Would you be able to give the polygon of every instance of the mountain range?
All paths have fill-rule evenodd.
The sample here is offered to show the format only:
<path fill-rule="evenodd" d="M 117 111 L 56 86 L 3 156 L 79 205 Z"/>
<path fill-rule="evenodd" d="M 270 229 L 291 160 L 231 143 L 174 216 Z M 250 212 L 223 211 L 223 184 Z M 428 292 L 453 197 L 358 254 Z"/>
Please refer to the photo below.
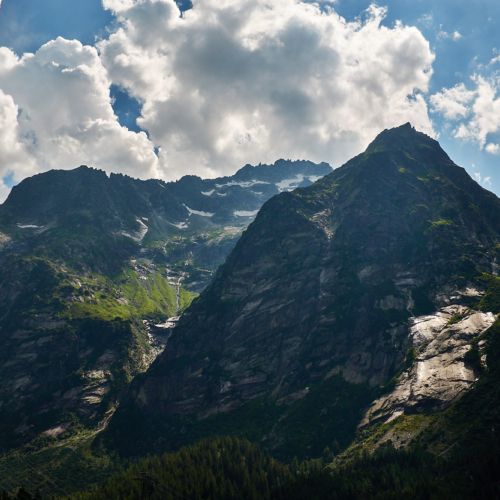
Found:
<path fill-rule="evenodd" d="M 411 463 L 432 463 L 424 482 L 440 498 L 457 497 L 436 487 L 438 477 L 451 478 L 446 468 L 470 472 L 485 457 L 497 456 L 495 428 L 499 425 L 500 287 L 500 199 L 480 186 L 442 150 L 438 142 L 407 124 L 380 133 L 364 152 L 333 171 L 328 165 L 280 160 L 273 165 L 246 166 L 232 177 L 205 181 L 190 175 L 174 183 L 137 180 L 84 167 L 71 171 L 52 171 L 23 181 L 0 208 L 1 249 L 0 253 L 1 425 L 2 446 L 8 457 L 20 450 L 46 450 L 55 462 L 60 449 L 91 450 L 95 457 L 116 453 L 123 459 L 177 450 L 206 438 L 247 438 L 290 466 L 278 472 L 298 485 L 273 498 L 312 498 L 313 479 L 299 478 L 319 459 L 328 476 L 317 482 L 330 485 L 364 466 L 375 471 L 378 453 L 401 471 Z M 215 457 L 217 446 L 241 447 L 227 440 L 190 449 L 199 458 L 200 448 Z M 493 472 L 480 481 L 494 488 Z M 375 494 L 338 498 L 378 498 Z M 295 467 L 297 458 L 312 465 Z M 110 499 L 117 490 L 109 485 Z M 481 474 L 474 472 L 473 486 Z"/>
<path fill-rule="evenodd" d="M 52 171 L 29 178 L 14 187 L 5 203 L 0 206 L 0 338 L 3 346 L 0 356 L 0 434 L 3 451 L 36 438 L 44 442 L 78 427 L 100 429 L 114 409 L 124 388 L 136 374 L 146 369 L 163 348 L 177 317 L 189 304 L 196 292 L 204 288 L 266 199 L 281 191 L 309 184 L 332 170 L 327 164 L 281 160 L 272 165 L 246 166 L 231 177 L 203 180 L 191 175 L 171 184 L 157 180 L 143 181 L 82 166 L 71 171 Z"/>

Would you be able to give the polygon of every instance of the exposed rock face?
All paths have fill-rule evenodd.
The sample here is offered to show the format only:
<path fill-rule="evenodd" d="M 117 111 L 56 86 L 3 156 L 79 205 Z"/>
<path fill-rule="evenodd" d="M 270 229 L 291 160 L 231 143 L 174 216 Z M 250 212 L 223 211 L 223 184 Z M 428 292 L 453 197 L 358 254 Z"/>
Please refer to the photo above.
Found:
<path fill-rule="evenodd" d="M 476 269 L 491 273 L 497 262 L 496 242 L 500 233 L 500 201 L 473 181 L 462 168 L 455 165 L 435 141 L 407 125 L 381 133 L 366 151 L 312 186 L 276 196 L 267 202 L 244 234 L 210 286 L 185 314 L 166 348 L 147 373 L 133 384 L 128 409 L 154 416 L 180 415 L 195 421 L 234 410 L 259 397 L 277 405 L 305 401 L 312 405 L 318 404 L 305 389 L 341 376 L 352 385 L 367 384 L 373 388 L 384 384 L 401 366 L 412 343 L 408 336 L 408 319 L 434 313 L 438 308 L 459 301 L 464 306 L 479 300 L 474 294 Z M 435 389 L 425 392 L 425 382 L 418 382 L 418 391 L 435 400 L 434 407 L 461 394 L 474 377 L 458 361 L 469 338 L 491 323 L 493 317 L 479 313 L 462 322 L 460 329 L 443 327 L 452 310 L 443 310 L 431 319 L 413 320 L 416 342 L 431 342 L 416 366 L 429 373 L 445 362 L 451 374 L 441 380 L 457 379 L 455 386 L 442 393 Z M 328 411 L 318 405 L 316 412 Z"/>
<path fill-rule="evenodd" d="M 389 421 L 403 413 L 420 412 L 426 410 L 441 410 L 449 405 L 471 386 L 478 376 L 477 371 L 464 361 L 464 356 L 471 348 L 470 341 L 485 332 L 495 321 L 495 317 L 492 313 L 472 312 L 463 306 L 456 305 L 443 308 L 433 315 L 411 318 L 410 334 L 415 348 L 419 348 L 419 352 L 412 367 L 401 375 L 397 384 L 392 392 L 375 401 L 370 407 L 360 425 L 363 426 L 381 419 Z M 467 314 L 465 318 L 456 323 L 448 324 L 452 316 L 461 314 Z"/>

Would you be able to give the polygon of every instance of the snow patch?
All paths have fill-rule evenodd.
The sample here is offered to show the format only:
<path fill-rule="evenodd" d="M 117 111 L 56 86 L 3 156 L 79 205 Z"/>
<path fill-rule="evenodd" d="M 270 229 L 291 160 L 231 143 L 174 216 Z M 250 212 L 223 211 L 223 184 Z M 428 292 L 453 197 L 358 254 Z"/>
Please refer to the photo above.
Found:
<path fill-rule="evenodd" d="M 45 226 L 39 226 L 30 224 L 26 225 L 23 225 L 19 223 L 17 223 L 17 226 L 20 228 L 42 228 Z"/>
<path fill-rule="evenodd" d="M 297 174 L 296 178 L 285 179 L 275 184 L 280 192 L 286 191 L 290 191 L 296 188 L 304 179 L 308 179 L 312 184 L 323 176 L 308 175 L 304 176 L 303 174 Z"/>
<path fill-rule="evenodd" d="M 139 219 L 135 220 L 140 224 L 140 228 L 135 233 L 131 234 L 125 231 L 121 231 L 120 234 L 123 234 L 122 235 L 130 238 L 137 242 L 141 242 L 144 237 L 148 231 L 149 228 Z"/>
<path fill-rule="evenodd" d="M 305 176 L 313 183 L 322 178 L 322 176 L 319 176 L 311 175 L 309 176 Z"/>
<path fill-rule="evenodd" d="M 186 229 L 188 228 L 188 224 L 187 226 L 186 222 L 182 222 L 178 224 L 175 224 L 167 221 L 168 223 L 178 228 L 179 229 Z"/>
<path fill-rule="evenodd" d="M 184 204 L 182 205 L 188 210 L 189 214 L 190 215 L 194 214 L 206 217 L 211 217 L 215 214 L 201 211 L 194 210 L 188 207 Z"/>
<path fill-rule="evenodd" d="M 236 185 L 247 188 L 252 186 L 256 184 L 271 184 L 268 182 L 255 180 L 251 180 L 251 181 L 238 182 L 234 181 L 224 184 L 218 184 L 214 185 L 218 188 L 219 188 L 227 186 L 232 186 Z"/>
<path fill-rule="evenodd" d="M 278 189 L 280 192 L 284 191 L 288 191 L 292 190 L 300 184 L 304 179 L 304 175 L 302 174 L 298 174 L 295 178 L 289 179 L 285 179 L 275 184 Z"/>
<path fill-rule="evenodd" d="M 215 191 L 215 189 L 213 189 L 207 192 L 201 192 L 202 195 L 208 196 L 212 195 Z"/>
<path fill-rule="evenodd" d="M 260 192 L 252 191 L 252 192 L 257 195 L 261 195 L 264 193 Z"/>
<path fill-rule="evenodd" d="M 218 196 L 222 196 L 223 197 L 227 195 L 227 193 L 217 193 Z"/>
<path fill-rule="evenodd" d="M 251 217 L 256 215 L 257 214 L 259 210 L 255 210 L 253 211 L 234 211 L 233 214 L 234 216 L 241 217 Z"/>
<path fill-rule="evenodd" d="M 136 236 L 139 240 L 140 241 L 142 240 L 148 231 L 148 226 L 143 223 L 140 219 L 136 219 L 136 220 L 140 225 L 141 226 L 140 229 L 136 232 Z"/>

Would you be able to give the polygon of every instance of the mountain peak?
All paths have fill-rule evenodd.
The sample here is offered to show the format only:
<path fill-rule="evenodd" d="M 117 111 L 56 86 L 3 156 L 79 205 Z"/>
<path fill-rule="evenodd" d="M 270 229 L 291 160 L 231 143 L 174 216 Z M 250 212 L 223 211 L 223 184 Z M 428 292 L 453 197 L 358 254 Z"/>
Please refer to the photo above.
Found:
<path fill-rule="evenodd" d="M 453 165 L 454 169 L 458 167 L 453 163 L 437 141 L 424 133 L 417 131 L 409 122 L 398 127 L 382 131 L 369 145 L 363 155 L 367 158 L 376 155 L 382 154 L 388 156 L 392 159 L 390 163 L 395 165 L 403 162 L 406 169 L 415 172 L 413 173 L 437 169 L 441 170 L 444 165 L 449 166 Z"/>
<path fill-rule="evenodd" d="M 435 151 L 440 151 L 444 152 L 441 148 L 438 142 L 422 132 L 419 132 L 408 122 L 403 125 L 390 129 L 386 129 L 380 133 L 368 147 L 366 151 L 367 153 L 378 152 L 382 150 L 407 149 L 418 144 L 421 146 L 430 147 Z"/>

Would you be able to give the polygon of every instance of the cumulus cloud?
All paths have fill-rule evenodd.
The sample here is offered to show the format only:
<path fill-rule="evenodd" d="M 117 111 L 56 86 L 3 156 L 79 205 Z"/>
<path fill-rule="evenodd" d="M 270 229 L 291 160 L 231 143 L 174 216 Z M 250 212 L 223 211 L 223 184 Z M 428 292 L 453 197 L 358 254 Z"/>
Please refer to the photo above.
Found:
<path fill-rule="evenodd" d="M 19 129 L 17 121 L 18 112 L 18 108 L 11 96 L 7 95 L 0 89 L 0 200 L 3 201 L 8 194 L 9 190 L 2 179 L 8 175 L 22 176 L 30 172 L 34 165 L 34 160 L 28 153 L 19 133 Z"/>
<path fill-rule="evenodd" d="M 51 168 L 73 168 L 83 163 L 110 171 L 120 171 L 140 178 L 157 177 L 172 179 L 188 173 L 209 176 L 229 174 L 246 163 L 272 162 L 281 157 L 327 161 L 336 167 L 361 150 L 383 129 L 410 122 L 419 129 L 434 136 L 423 94 L 427 92 L 434 56 L 420 30 L 397 23 L 391 28 L 381 25 L 386 9 L 371 5 L 364 20 L 346 21 L 330 7 L 290 0 L 193 0 L 193 8 L 181 14 L 174 0 L 103 0 L 103 6 L 113 12 L 117 19 L 110 37 L 93 47 L 60 38 L 44 45 L 34 54 L 17 55 L 5 47 L 0 48 L 0 119 L 9 122 L 0 132 L 0 179 L 13 172 L 15 180 Z M 110 102 L 110 84 L 119 85 L 143 105 L 138 123 L 145 132 L 135 133 L 119 125 Z"/>
<path fill-rule="evenodd" d="M 0 116 L 6 116 L 11 122 L 10 137 L 0 141 L 0 159 L 6 156 L 12 160 L 0 162 L 0 178 L 4 177 L 8 170 L 13 172 L 15 180 L 19 180 L 27 175 L 51 168 L 74 168 L 84 163 L 97 166 L 108 171 L 118 170 L 141 177 L 156 177 L 157 156 L 145 133 L 136 134 L 120 126 L 111 106 L 109 91 L 110 82 L 95 48 L 86 46 L 77 41 L 69 41 L 59 38 L 44 45 L 34 54 L 26 54 L 19 59 L 10 49 L 0 47 Z"/>
<path fill-rule="evenodd" d="M 475 92 L 467 90 L 464 84 L 461 83 L 450 89 L 444 89 L 440 92 L 435 94 L 430 97 L 430 102 L 432 106 L 432 111 L 441 113 L 448 119 L 456 119 L 459 117 L 465 117 L 470 111 L 468 105 L 475 96 Z"/>
<path fill-rule="evenodd" d="M 498 144 L 490 143 L 486 146 L 488 135 L 500 132 L 500 99 L 496 95 L 498 90 L 496 78 L 487 79 L 482 76 L 475 75 L 471 78 L 475 84 L 475 89 L 471 91 L 467 90 L 464 84 L 460 83 L 451 89 L 444 89 L 430 97 L 430 101 L 433 107 L 432 111 L 440 113 L 448 120 L 457 120 L 462 117 L 467 119 L 458 125 L 454 132 L 454 137 L 466 140 L 471 140 L 477 142 L 481 148 L 492 154 L 498 154 L 500 148 Z"/>
<path fill-rule="evenodd" d="M 174 0 L 103 0 L 104 6 L 115 13 L 120 27 L 109 38 L 98 45 L 102 60 L 112 80 L 126 89 L 143 102 L 142 115 L 138 122 L 160 149 L 159 157 L 164 177 L 171 178 L 189 172 L 207 176 L 232 172 L 242 164 L 272 161 L 280 157 L 325 160 L 337 165 L 360 151 L 380 130 L 410 121 L 421 130 L 433 134 L 425 101 L 420 92 L 427 91 L 434 56 L 422 34 L 415 28 L 398 24 L 392 29 L 380 25 L 386 9 L 374 6 L 370 7 L 366 21 L 347 22 L 330 8 L 322 11 L 317 5 L 285 0 L 194 0 L 192 9 L 181 16 Z"/>
<path fill-rule="evenodd" d="M 491 154 L 495 154 L 495 155 L 500 153 L 500 144 L 490 143 L 486 145 L 485 150 Z"/>

